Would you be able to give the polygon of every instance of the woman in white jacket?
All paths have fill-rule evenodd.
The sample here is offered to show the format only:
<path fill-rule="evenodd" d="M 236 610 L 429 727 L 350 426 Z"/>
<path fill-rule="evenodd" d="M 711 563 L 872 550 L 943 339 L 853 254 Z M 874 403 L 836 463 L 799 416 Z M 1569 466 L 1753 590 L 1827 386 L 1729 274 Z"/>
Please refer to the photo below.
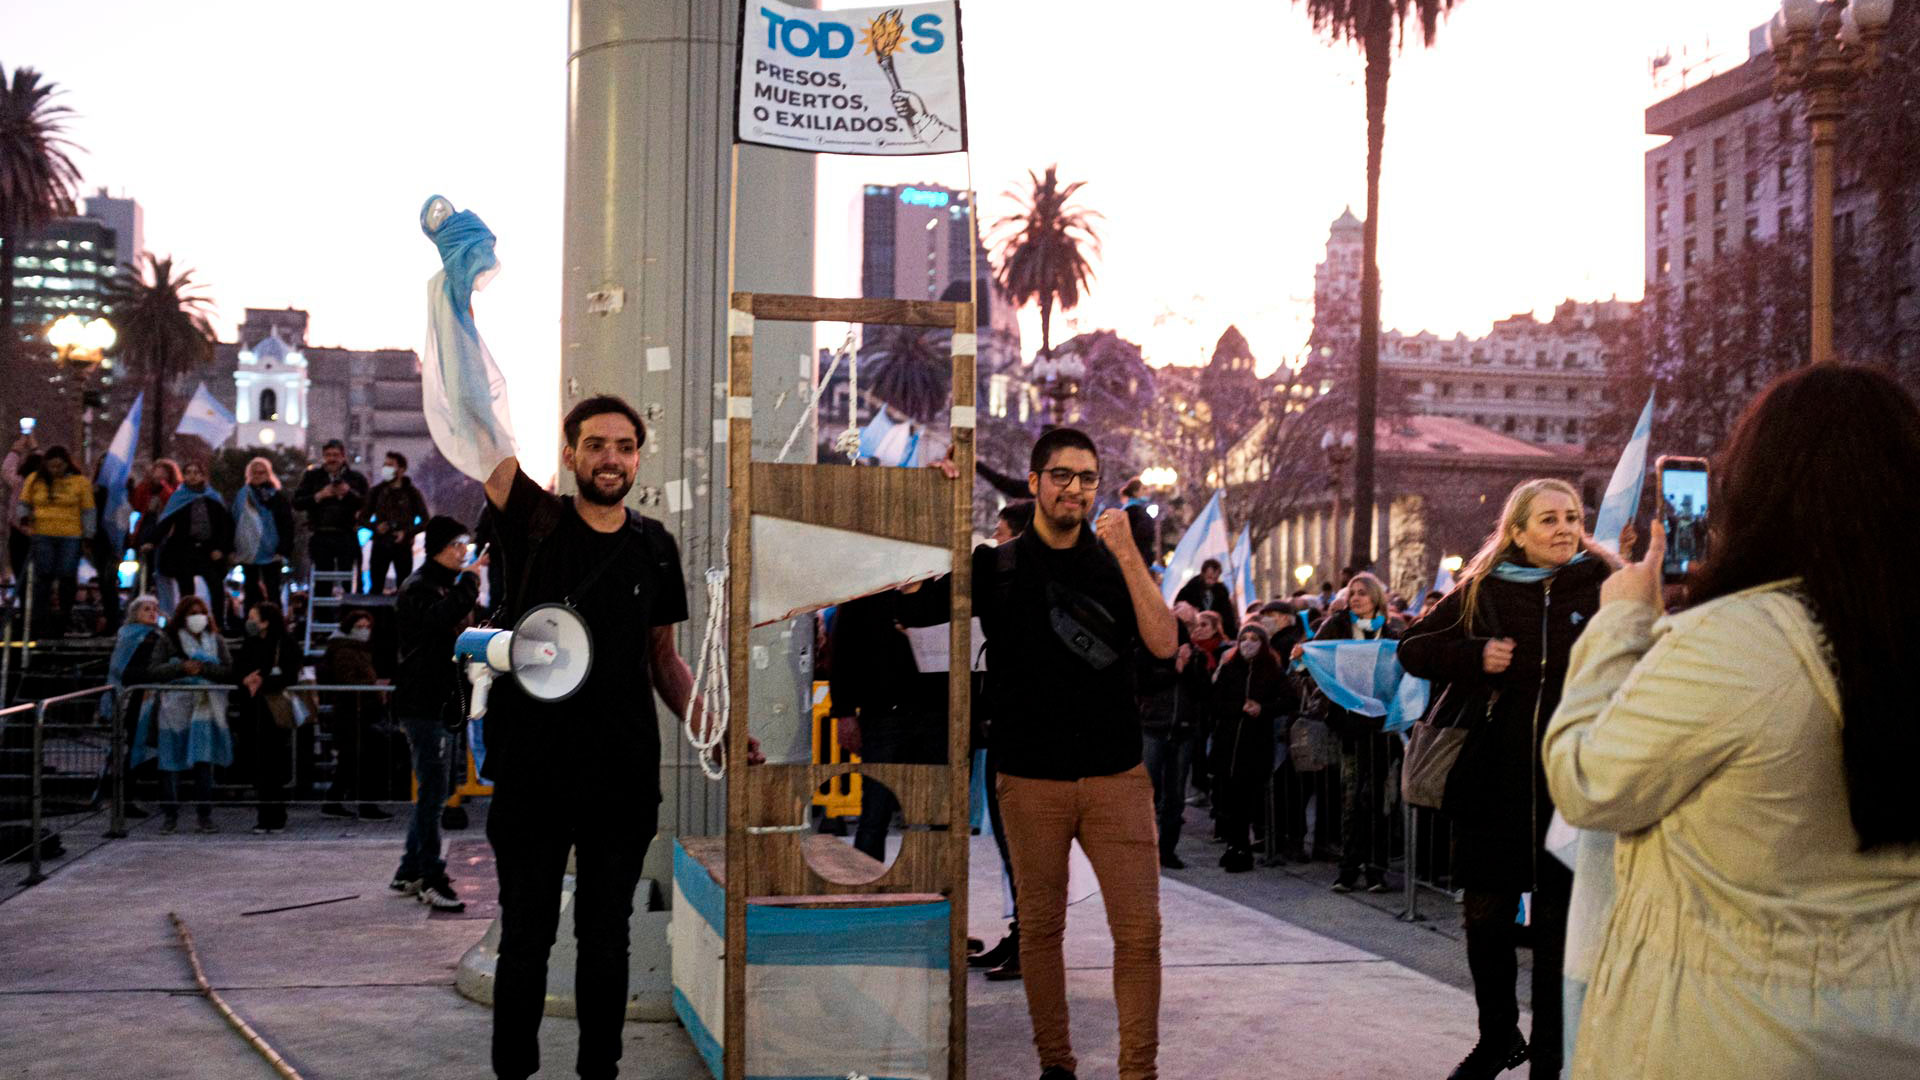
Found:
<path fill-rule="evenodd" d="M 1547 731 L 1542 753 L 1555 804 L 1574 826 L 1618 834 L 1617 891 L 1580 1020 L 1573 1078 L 1920 1078 L 1920 819 L 1910 796 L 1920 745 L 1912 678 L 1920 659 L 1920 628 L 1902 608 L 1920 589 L 1920 563 L 1912 557 L 1914 507 L 1920 504 L 1920 410 L 1898 385 L 1874 369 L 1822 365 L 1782 377 L 1747 410 L 1716 467 L 1710 546 L 1687 612 L 1661 617 L 1659 564 L 1665 538 L 1657 528 L 1648 559 L 1613 576 L 1602 589 L 1602 606 L 1573 650 L 1563 699 Z"/>

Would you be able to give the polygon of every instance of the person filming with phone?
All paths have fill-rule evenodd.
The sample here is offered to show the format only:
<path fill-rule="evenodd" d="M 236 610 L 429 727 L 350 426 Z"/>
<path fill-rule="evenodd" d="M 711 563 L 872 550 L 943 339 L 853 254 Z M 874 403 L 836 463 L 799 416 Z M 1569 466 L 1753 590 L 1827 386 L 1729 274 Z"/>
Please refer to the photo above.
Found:
<path fill-rule="evenodd" d="M 1920 1077 L 1920 814 L 1914 813 L 1912 773 L 1920 752 L 1912 672 L 1920 656 L 1920 628 L 1904 608 L 1920 588 L 1920 567 L 1911 556 L 1914 507 L 1920 500 L 1920 407 L 1878 369 L 1822 364 L 1783 376 L 1750 405 L 1714 466 L 1704 558 L 1688 578 L 1692 608 L 1663 617 L 1660 568 L 1672 558 L 1674 538 L 1656 521 L 1645 558 L 1604 583 L 1598 612 L 1571 653 L 1564 694 L 1545 732 L 1543 766 L 1553 801 L 1573 826 L 1617 834 L 1615 898 L 1581 1013 L 1572 1077 L 1683 1076 L 1689 1080 Z"/>

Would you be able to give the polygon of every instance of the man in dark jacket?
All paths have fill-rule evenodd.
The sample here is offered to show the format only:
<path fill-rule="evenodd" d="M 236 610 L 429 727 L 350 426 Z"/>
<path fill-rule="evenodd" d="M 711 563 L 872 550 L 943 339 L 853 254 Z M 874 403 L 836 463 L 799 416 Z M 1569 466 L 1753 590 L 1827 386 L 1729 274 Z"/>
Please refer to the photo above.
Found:
<path fill-rule="evenodd" d="M 294 509 L 305 515 L 310 534 L 308 553 L 312 568 L 321 571 L 357 570 L 359 565 L 359 547 L 356 536 L 357 516 L 367 497 L 368 485 L 366 478 L 348 466 L 345 443 L 334 438 L 323 445 L 321 465 L 310 468 L 303 476 L 292 500 Z M 315 591 L 330 596 L 331 587 Z"/>
<path fill-rule="evenodd" d="M 1186 602 L 1199 611 L 1213 611 L 1220 616 L 1226 636 L 1231 639 L 1237 636 L 1240 622 L 1229 587 L 1221 580 L 1223 569 L 1219 560 L 1209 558 L 1202 564 L 1201 573 L 1183 586 L 1176 597 L 1176 602 Z"/>
<path fill-rule="evenodd" d="M 460 666 L 452 660 L 455 638 L 467 626 L 479 593 L 479 572 L 486 565 L 486 556 L 469 564 L 466 526 L 451 517 L 438 516 L 425 523 L 425 564 L 402 583 L 396 605 L 401 655 L 394 694 L 394 713 L 409 741 L 418 789 L 403 858 L 389 887 L 439 910 L 465 910 L 446 874 L 439 833 L 441 808 L 448 795 L 450 746 L 463 714 Z"/>
<path fill-rule="evenodd" d="M 830 632 L 834 661 L 830 681 L 830 701 L 842 748 L 874 763 L 944 764 L 946 757 L 946 674 L 922 674 L 917 667 L 909 639 L 899 623 L 900 594 L 888 592 L 852 600 L 839 607 Z M 894 794 L 868 776 L 863 778 L 861 810 L 853 847 L 879 862 L 886 863 L 886 838 L 898 801 Z"/>
<path fill-rule="evenodd" d="M 360 516 L 359 524 L 373 531 L 369 555 L 369 592 L 384 592 L 388 569 L 392 568 L 396 591 L 413 571 L 413 540 L 429 518 L 429 511 L 424 497 L 407 476 L 408 463 L 404 454 L 391 450 L 385 456 L 381 482 L 372 487 Z"/>

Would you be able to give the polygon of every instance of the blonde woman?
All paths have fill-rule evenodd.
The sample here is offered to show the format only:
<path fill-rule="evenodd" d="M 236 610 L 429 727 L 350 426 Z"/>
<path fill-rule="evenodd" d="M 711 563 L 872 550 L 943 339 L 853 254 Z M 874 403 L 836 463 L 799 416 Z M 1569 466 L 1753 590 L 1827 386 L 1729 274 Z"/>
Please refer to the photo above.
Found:
<path fill-rule="evenodd" d="M 1407 633 L 1398 650 L 1407 672 L 1433 681 L 1438 720 L 1470 728 L 1449 781 L 1445 809 L 1455 825 L 1454 883 L 1464 890 L 1464 926 L 1478 1012 L 1480 1042 L 1451 1074 L 1452 1080 L 1481 1080 L 1531 1059 L 1533 1078 L 1558 1078 L 1561 1062 L 1561 962 L 1572 874 L 1541 846 L 1554 810 L 1540 762 L 1543 731 L 1559 700 L 1572 645 L 1599 607 L 1600 587 L 1619 561 L 1586 536 L 1580 496 L 1563 480 L 1535 479 L 1513 488 L 1487 541 L 1461 573 L 1457 587 Z M 1533 894 L 1533 1046 L 1518 1031 L 1516 918 L 1523 893 Z"/>
<path fill-rule="evenodd" d="M 284 567 L 290 563 L 293 549 L 294 529 L 291 507 L 268 457 L 256 456 L 247 463 L 245 483 L 234 499 L 235 536 L 234 556 L 243 573 L 243 606 L 248 609 L 260 603 L 279 604 Z"/>

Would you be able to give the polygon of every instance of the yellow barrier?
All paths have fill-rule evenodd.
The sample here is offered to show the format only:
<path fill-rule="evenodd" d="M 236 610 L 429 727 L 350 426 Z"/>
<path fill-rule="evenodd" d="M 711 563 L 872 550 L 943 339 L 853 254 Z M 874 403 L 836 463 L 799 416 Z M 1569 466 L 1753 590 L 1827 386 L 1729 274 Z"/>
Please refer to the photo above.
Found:
<path fill-rule="evenodd" d="M 813 686 L 812 729 L 812 760 L 817 763 L 859 762 L 859 756 L 845 754 L 840 748 L 836 726 L 829 714 L 831 703 L 827 682 L 815 682 Z M 861 778 L 856 774 L 847 774 L 832 780 L 827 794 L 816 793 L 812 801 L 814 806 L 822 807 L 827 818 L 858 817 L 861 805 Z"/>

